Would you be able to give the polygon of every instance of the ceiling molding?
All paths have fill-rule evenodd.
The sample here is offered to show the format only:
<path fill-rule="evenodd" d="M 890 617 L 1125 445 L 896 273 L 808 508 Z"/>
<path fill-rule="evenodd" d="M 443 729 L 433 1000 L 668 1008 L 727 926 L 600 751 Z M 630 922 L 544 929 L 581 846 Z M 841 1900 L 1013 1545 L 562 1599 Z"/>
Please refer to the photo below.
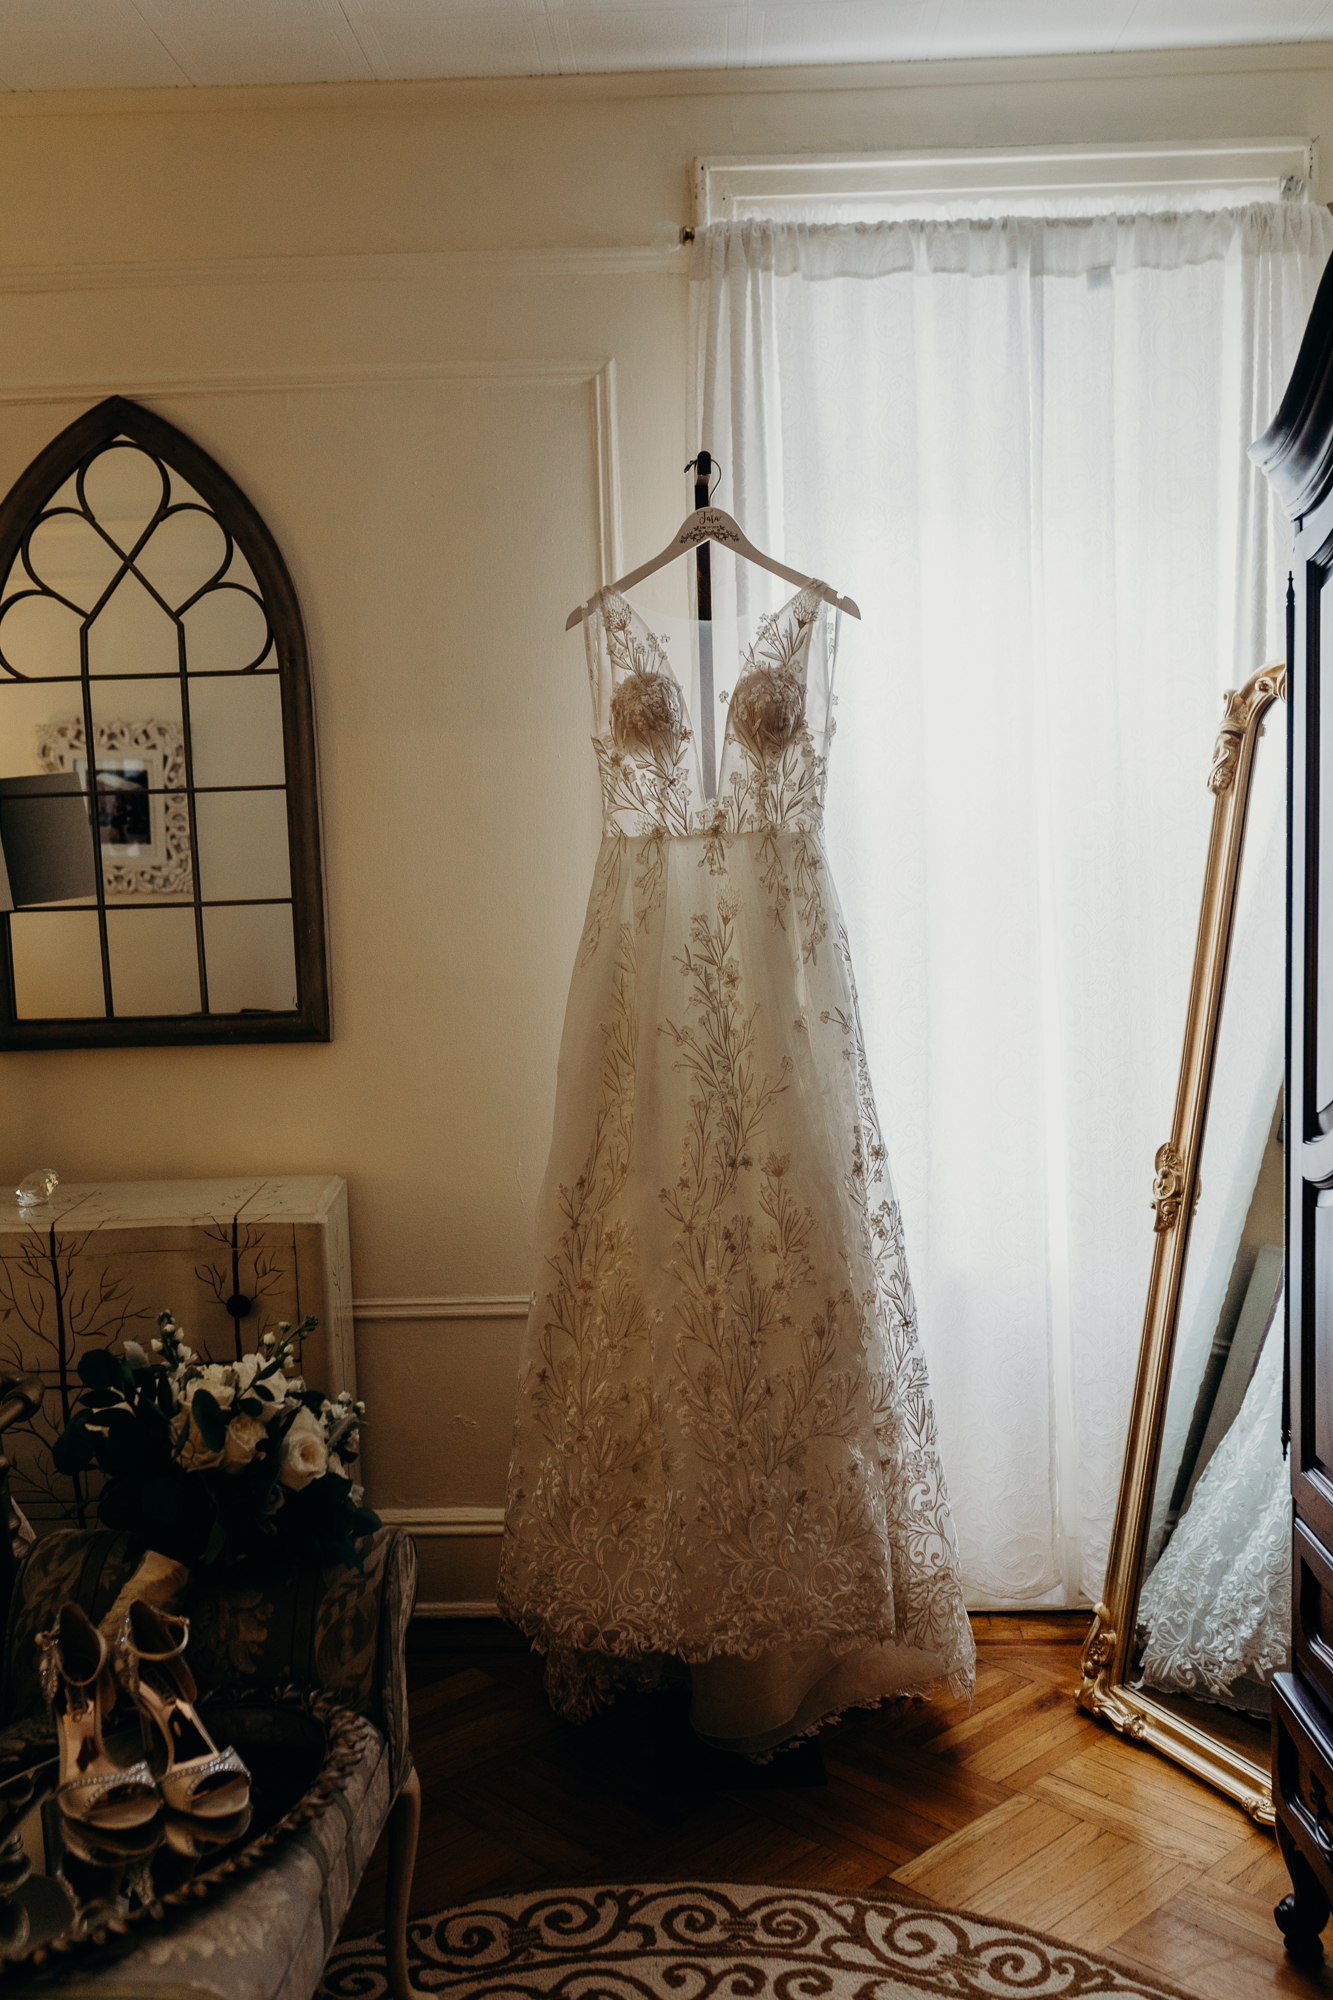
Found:
<path fill-rule="evenodd" d="M 426 250 L 402 252 L 295 253 L 248 257 L 186 257 L 172 259 L 0 267 L 0 295 L 223 286 L 362 283 L 377 287 L 393 283 L 458 283 L 474 276 L 515 282 L 576 277 L 687 276 L 689 256 L 681 249 L 665 251 L 646 246 L 557 246 L 533 249 Z"/>
<path fill-rule="evenodd" d="M 1122 80 L 1197 75 L 1297 73 L 1333 68 L 1333 40 L 1324 40 L 1055 55 L 974 57 L 740 69 L 694 69 L 606 72 L 584 75 L 455 78 L 319 83 L 0 91 L 0 119 L 221 114 L 256 111 L 342 108 L 373 114 L 413 108 L 433 110 L 457 101 L 479 106 L 502 101 L 569 102 L 627 99 L 834 93 L 999 86 L 1095 79 Z"/>

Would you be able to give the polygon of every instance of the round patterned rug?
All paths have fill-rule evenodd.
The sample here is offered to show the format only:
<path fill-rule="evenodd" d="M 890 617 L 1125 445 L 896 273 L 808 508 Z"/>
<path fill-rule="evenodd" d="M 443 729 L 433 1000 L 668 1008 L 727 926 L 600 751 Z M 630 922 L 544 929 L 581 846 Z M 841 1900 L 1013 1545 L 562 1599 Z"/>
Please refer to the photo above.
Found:
<path fill-rule="evenodd" d="M 412 1979 L 419 1993 L 461 2000 L 592 2000 L 877 2000 L 1089 2000 L 1089 1996 L 1117 1996 L 1117 2000 L 1183 2000 L 1180 1991 L 1042 1934 L 931 1906 L 812 1890 L 742 1885 L 657 1884 L 539 1891 L 485 1899 L 416 1920 L 408 1927 Z M 379 2000 L 388 1994 L 381 1937 L 339 1943 L 330 1959 L 316 2000 Z"/>

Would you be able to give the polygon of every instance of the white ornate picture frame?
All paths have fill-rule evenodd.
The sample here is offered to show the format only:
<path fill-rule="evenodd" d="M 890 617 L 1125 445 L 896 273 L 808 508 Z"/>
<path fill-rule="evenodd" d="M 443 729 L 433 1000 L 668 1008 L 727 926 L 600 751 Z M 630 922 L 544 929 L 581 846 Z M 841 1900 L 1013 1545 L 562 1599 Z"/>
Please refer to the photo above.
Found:
<path fill-rule="evenodd" d="M 96 726 L 96 766 L 104 777 L 123 780 L 123 785 L 100 796 L 102 881 L 107 899 L 189 897 L 194 893 L 182 723 L 178 721 L 149 719 L 138 721 L 112 721 Z M 36 725 L 37 762 L 44 773 L 76 772 L 85 792 L 88 784 L 85 734 L 82 718 Z M 135 837 L 118 840 L 105 799 L 138 791 L 142 797 L 132 807 L 133 818 L 147 821 L 127 828 Z"/>

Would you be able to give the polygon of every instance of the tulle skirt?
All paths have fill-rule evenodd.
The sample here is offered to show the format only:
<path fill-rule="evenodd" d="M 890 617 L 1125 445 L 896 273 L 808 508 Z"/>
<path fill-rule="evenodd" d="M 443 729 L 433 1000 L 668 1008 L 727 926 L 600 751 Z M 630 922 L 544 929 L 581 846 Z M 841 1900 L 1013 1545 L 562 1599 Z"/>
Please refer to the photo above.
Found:
<path fill-rule="evenodd" d="M 711 1741 L 762 1756 L 849 1706 L 944 1686 L 970 1693 L 974 1653 L 898 1209 L 867 1071 L 846 934 L 816 827 L 733 834 L 605 839 L 570 993 L 560 1060 L 554 1135 L 539 1217 L 537 1281 L 523 1348 L 500 1582 L 500 1606 L 548 1656 L 548 1687 L 561 1713 L 582 1718 L 624 1683 L 649 1684 L 678 1662 L 692 1670 L 694 1727 Z"/>

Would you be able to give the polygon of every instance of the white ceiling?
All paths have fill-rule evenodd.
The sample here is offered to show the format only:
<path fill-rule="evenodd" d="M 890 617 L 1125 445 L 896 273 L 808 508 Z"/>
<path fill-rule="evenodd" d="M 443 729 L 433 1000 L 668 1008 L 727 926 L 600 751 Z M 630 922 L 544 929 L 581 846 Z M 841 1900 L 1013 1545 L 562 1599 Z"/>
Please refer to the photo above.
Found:
<path fill-rule="evenodd" d="M 1333 39 L 1333 0 L 0 0 L 0 89 L 19 91 L 73 88 L 213 85 L 563 74 L 640 70 L 702 69 L 1064 53 Z"/>

